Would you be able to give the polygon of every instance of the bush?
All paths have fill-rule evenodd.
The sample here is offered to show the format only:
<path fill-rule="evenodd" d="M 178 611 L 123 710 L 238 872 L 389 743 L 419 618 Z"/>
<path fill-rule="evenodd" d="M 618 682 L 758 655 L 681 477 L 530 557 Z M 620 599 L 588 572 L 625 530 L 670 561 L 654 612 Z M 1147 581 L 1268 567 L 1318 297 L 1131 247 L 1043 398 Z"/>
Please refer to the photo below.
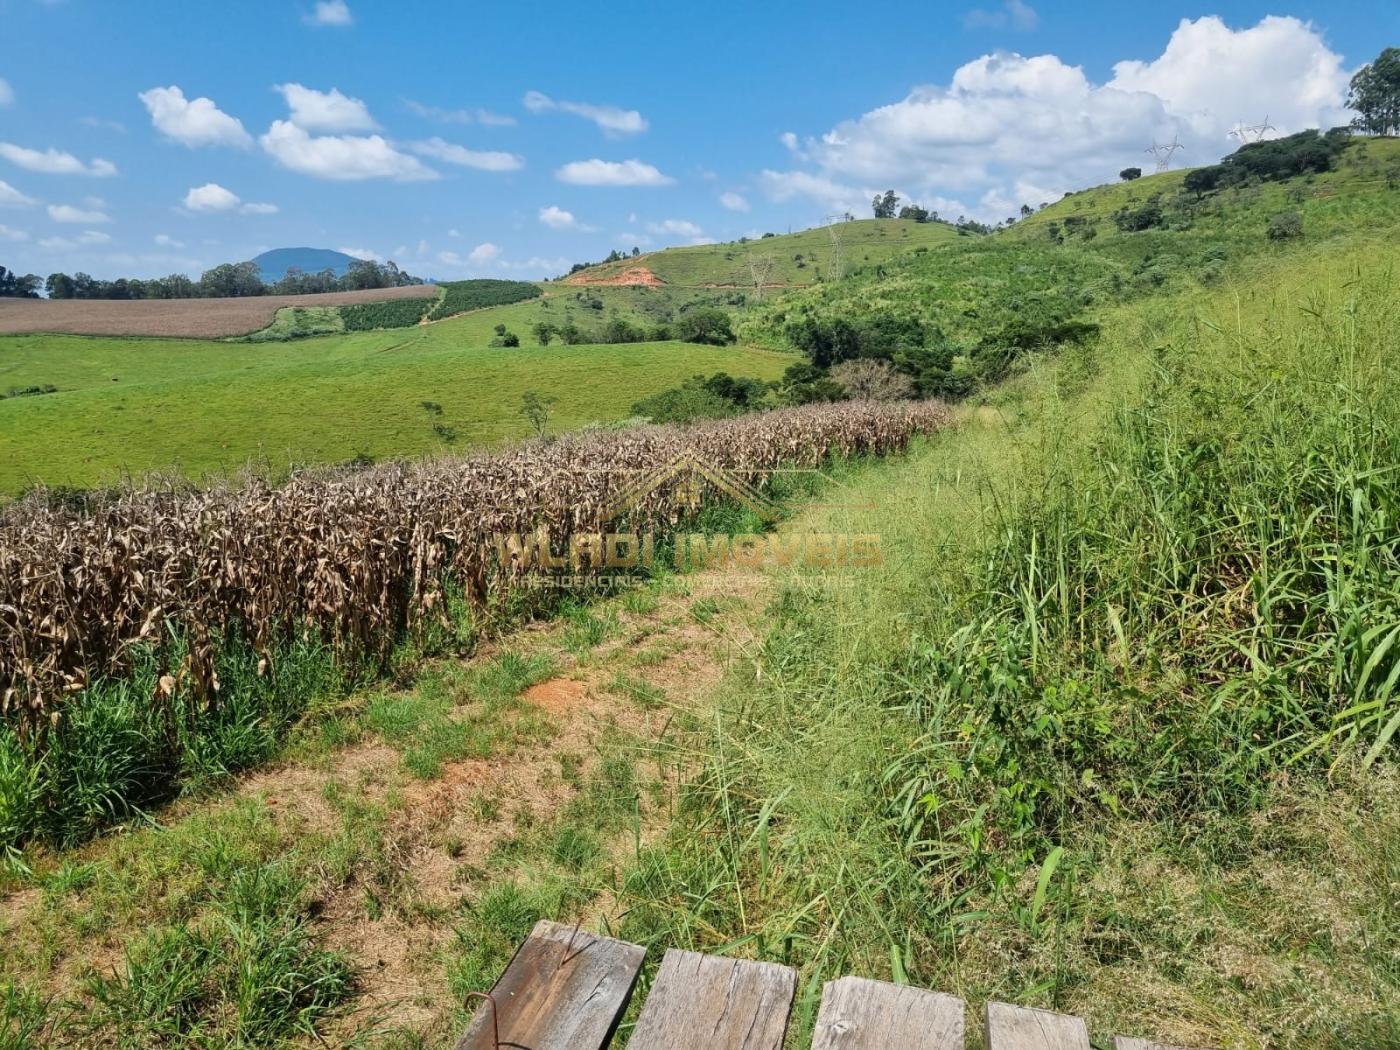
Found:
<path fill-rule="evenodd" d="M 687 342 L 722 346 L 734 343 L 736 338 L 732 330 L 729 315 L 718 308 L 703 308 L 685 313 L 676 326 L 676 332 L 680 339 Z"/>
<path fill-rule="evenodd" d="M 1303 236 L 1303 223 L 1301 215 L 1296 210 L 1275 215 L 1270 220 L 1267 227 L 1267 237 L 1271 240 L 1277 241 L 1297 238 Z"/>

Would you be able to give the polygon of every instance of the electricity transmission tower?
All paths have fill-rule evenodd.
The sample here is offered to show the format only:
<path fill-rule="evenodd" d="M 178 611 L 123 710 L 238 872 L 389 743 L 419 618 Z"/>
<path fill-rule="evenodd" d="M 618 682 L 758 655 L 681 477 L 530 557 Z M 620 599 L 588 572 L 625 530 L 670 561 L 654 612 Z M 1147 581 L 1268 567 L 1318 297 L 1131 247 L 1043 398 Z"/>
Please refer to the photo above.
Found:
<path fill-rule="evenodd" d="M 1245 125 L 1241 121 L 1229 134 L 1239 140 L 1241 144 L 1262 142 L 1267 132 L 1278 130 L 1270 124 L 1267 114 L 1262 124 L 1252 125 Z"/>
<path fill-rule="evenodd" d="M 1185 147 L 1179 143 L 1175 134 L 1170 144 L 1160 144 L 1155 142 L 1144 151 L 1153 155 L 1156 162 L 1156 173 L 1166 172 L 1170 167 L 1172 155 Z"/>
<path fill-rule="evenodd" d="M 831 253 L 828 273 L 831 280 L 841 280 L 844 275 L 844 263 L 841 238 L 841 223 L 846 220 L 847 214 L 828 214 L 825 218 L 831 242 Z"/>

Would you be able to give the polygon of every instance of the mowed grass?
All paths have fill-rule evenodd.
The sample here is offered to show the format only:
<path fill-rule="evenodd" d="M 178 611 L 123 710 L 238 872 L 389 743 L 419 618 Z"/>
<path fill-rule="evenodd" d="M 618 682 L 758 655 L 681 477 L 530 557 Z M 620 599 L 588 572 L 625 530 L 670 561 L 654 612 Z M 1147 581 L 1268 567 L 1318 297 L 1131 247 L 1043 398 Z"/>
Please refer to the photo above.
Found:
<path fill-rule="evenodd" d="M 737 242 L 669 248 L 619 262 L 592 267 L 579 276 L 587 280 L 609 279 L 632 267 L 646 267 L 668 285 L 696 287 L 715 286 L 754 287 L 748 258 L 769 256 L 774 263 L 769 283 L 802 285 L 831 278 L 832 231 L 825 226 L 792 233 L 758 238 L 742 244 Z M 919 248 L 947 244 L 960 238 L 957 229 L 945 223 L 924 223 L 894 219 L 863 219 L 838 224 L 835 231 L 839 237 L 845 272 L 883 262 Z"/>
<path fill-rule="evenodd" d="M 785 355 L 736 347 L 716 348 L 679 343 L 501 348 L 485 347 L 493 323 L 483 313 L 424 327 L 261 344 L 33 335 L 0 339 L 0 389 L 52 383 L 59 393 L 0 400 L 0 492 L 12 494 L 36 483 L 82 487 L 115 483 L 125 475 L 170 470 L 199 480 L 254 465 L 275 474 L 293 465 L 342 462 L 363 454 L 377 458 L 430 454 L 528 436 L 528 424 L 519 411 L 527 389 L 557 398 L 550 428 L 556 431 L 628 417 L 632 403 L 701 372 L 775 379 L 791 360 Z"/>

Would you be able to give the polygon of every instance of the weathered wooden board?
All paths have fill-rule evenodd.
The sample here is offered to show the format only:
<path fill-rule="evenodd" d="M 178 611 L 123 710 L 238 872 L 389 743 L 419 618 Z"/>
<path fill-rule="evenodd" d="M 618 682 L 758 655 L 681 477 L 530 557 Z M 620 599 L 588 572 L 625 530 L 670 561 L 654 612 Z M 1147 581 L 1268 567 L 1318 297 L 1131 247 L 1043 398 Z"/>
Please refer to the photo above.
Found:
<path fill-rule="evenodd" d="M 826 982 L 814 1032 L 812 1050 L 885 1050 L 898 1047 L 902 1050 L 964 1050 L 965 1026 L 965 1003 L 961 999 L 940 993 L 850 976 Z"/>
<path fill-rule="evenodd" d="M 796 984 L 795 970 L 776 964 L 731 959 L 672 949 L 666 952 L 627 1048 L 633 1050 L 781 1050 Z"/>
<path fill-rule="evenodd" d="M 1090 1050 L 1087 1027 L 1082 1019 L 1068 1015 L 992 1002 L 986 1008 L 988 1050 Z"/>
<path fill-rule="evenodd" d="M 1121 1036 L 1116 1036 L 1114 1042 L 1114 1050 L 1185 1050 L 1187 1049 L 1145 1039 Z"/>
<path fill-rule="evenodd" d="M 490 994 L 500 1015 L 494 1019 L 502 1046 L 510 1043 L 536 1050 L 602 1050 L 608 1043 L 629 1000 L 646 952 L 639 946 L 596 936 L 569 926 L 541 920 L 518 950 Z M 455 1050 L 491 1050 L 495 1046 L 491 1003 L 482 1002 Z"/>

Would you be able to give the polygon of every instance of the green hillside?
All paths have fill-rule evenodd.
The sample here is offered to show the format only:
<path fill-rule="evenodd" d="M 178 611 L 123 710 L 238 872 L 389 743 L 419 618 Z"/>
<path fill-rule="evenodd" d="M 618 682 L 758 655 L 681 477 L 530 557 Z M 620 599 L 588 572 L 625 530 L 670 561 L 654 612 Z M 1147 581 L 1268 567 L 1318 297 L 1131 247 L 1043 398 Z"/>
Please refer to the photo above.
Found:
<path fill-rule="evenodd" d="M 812 284 L 832 276 L 832 261 L 837 239 L 845 273 L 866 265 L 878 264 L 921 248 L 947 244 L 959 238 L 959 231 L 947 223 L 891 219 L 862 219 L 786 234 L 765 235 L 753 240 L 668 248 L 615 262 L 595 265 L 566 278 L 569 283 L 604 283 L 617 280 L 627 271 L 643 267 L 666 285 L 685 287 L 732 287 L 754 288 L 750 259 L 771 260 L 770 284 L 791 286 Z"/>
<path fill-rule="evenodd" d="M 57 393 L 0 399 L 0 443 L 8 450 L 0 464 L 0 493 L 12 494 L 37 482 L 67 486 L 111 484 L 124 475 L 171 469 L 195 478 L 235 471 L 251 462 L 278 472 L 290 464 L 346 461 L 360 454 L 380 458 L 434 453 L 528 436 L 528 425 L 519 410 L 526 389 L 558 397 L 552 428 L 560 430 L 627 417 L 634 402 L 702 372 L 775 379 L 791 358 L 759 350 L 660 343 L 503 348 L 487 348 L 493 320 L 530 306 L 522 303 L 423 327 L 254 344 L 176 340 L 97 339 L 77 336 L 0 337 L 0 389 L 53 385 Z"/>

